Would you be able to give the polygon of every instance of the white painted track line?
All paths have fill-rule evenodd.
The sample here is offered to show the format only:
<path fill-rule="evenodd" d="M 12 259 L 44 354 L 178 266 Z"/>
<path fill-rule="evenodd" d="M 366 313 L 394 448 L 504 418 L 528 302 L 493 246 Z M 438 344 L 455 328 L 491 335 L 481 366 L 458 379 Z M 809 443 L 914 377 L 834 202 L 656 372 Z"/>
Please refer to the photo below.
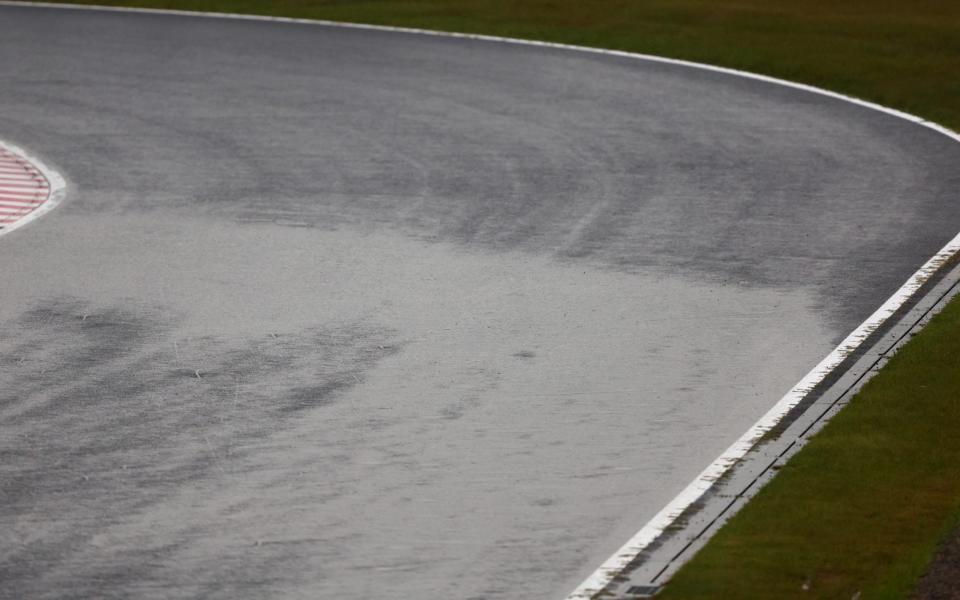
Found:
<path fill-rule="evenodd" d="M 799 404 L 811 390 L 831 373 L 898 309 L 902 307 L 941 266 L 960 251 L 960 233 L 911 276 L 907 282 L 808 373 L 744 434 L 699 474 L 695 479 L 569 595 L 566 600 L 583 600 L 592 598 L 600 592 L 687 509 L 712 487 L 713 483 L 749 452 L 768 430 L 776 426 L 791 409 Z M 960 143 L 960 134 L 923 118 L 870 102 L 813 86 L 728 68 L 657 56 L 556 43 L 465 33 L 442 32 L 410 28 L 335 22 L 330 21 L 222 13 L 31 2 L 14 2 L 0 0 L 0 5 L 45 7 L 62 9 L 174 15 L 193 17 L 259 21 L 404 33 L 505 43 L 591 53 L 682 66 L 770 83 L 840 100 L 885 113 L 933 130 Z M 44 171 L 55 193 L 62 192 L 62 177 L 55 181 Z M 8 171 L 7 166 L 0 162 L 0 177 Z M 38 209 L 17 223 L 36 216 L 42 209 Z"/>

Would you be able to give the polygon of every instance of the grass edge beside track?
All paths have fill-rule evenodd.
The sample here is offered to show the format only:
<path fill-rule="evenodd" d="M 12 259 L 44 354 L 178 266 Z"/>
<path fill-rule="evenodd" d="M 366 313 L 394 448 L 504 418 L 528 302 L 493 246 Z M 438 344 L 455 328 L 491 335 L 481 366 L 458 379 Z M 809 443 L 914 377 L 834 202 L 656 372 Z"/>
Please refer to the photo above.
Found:
<path fill-rule="evenodd" d="M 804 449 L 673 578 L 661 598 L 854 598 L 902 598 L 910 592 L 942 539 L 960 523 L 960 436 L 952 435 L 960 421 L 960 300 L 955 300 L 900 352 Z M 960 131 L 960 4 L 939 0 L 843 0 L 810 0 L 793 6 L 784 0 L 745 0 L 718 2 L 707 0 L 596 0 L 590 4 L 566 0 L 370 0 L 356 1 L 290 0 L 282 4 L 261 0 L 111 0 L 85 3 L 298 17 L 497 35 L 648 53 L 750 71 L 833 90 L 907 111 Z"/>
<path fill-rule="evenodd" d="M 797 455 L 672 578 L 660 599 L 669 600 L 700 598 L 877 598 L 890 599 L 907 597 L 928 565 L 940 541 L 960 524 L 960 438 L 951 425 L 960 422 L 960 334 L 960 301 L 954 300 L 908 343 Z"/>

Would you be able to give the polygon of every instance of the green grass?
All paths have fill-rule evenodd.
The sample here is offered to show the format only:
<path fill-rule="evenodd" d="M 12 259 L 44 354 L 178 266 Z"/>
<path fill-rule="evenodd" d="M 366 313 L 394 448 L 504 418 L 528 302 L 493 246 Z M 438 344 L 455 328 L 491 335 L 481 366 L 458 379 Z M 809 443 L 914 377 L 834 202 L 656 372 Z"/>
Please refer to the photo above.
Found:
<path fill-rule="evenodd" d="M 782 471 L 675 576 L 661 597 L 665 600 L 700 598 L 806 598 L 834 598 L 848 600 L 859 590 L 864 598 L 905 598 L 928 562 L 938 540 L 960 521 L 960 334 L 960 303 L 954 301 L 899 353 Z"/>
<path fill-rule="evenodd" d="M 955 302 L 905 348 L 810 444 L 673 579 L 662 598 L 666 600 L 693 598 L 851 598 L 858 590 L 864 598 L 905 598 L 928 562 L 939 539 L 960 522 L 960 334 L 960 303 Z M 101 2 L 146 7 L 269 14 L 504 35 L 643 52 L 722 65 L 808 83 L 896 107 L 960 131 L 960 0 L 347 0 L 293 0 L 281 3 L 256 0 L 108 0 Z"/>

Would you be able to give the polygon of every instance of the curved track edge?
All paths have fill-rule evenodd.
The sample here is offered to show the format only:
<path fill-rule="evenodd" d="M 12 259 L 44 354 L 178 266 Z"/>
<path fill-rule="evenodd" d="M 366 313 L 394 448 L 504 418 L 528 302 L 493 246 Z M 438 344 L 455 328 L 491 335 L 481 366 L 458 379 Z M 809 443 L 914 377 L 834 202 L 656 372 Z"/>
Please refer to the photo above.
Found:
<path fill-rule="evenodd" d="M 790 415 L 796 419 L 796 408 L 805 409 L 809 398 L 826 384 L 837 381 L 854 368 L 851 359 L 868 354 L 878 345 L 877 337 L 896 325 L 892 322 L 933 295 L 939 280 L 953 279 L 942 275 L 952 261 L 960 252 L 960 232 L 924 264 L 888 299 L 810 371 L 765 414 L 619 549 L 567 596 L 567 600 L 586 600 L 601 596 L 613 596 L 612 588 L 620 588 L 629 578 L 625 574 L 634 569 L 638 561 L 662 545 L 664 538 L 673 537 L 691 521 L 691 513 L 700 511 L 706 498 L 714 492 L 717 483 L 730 477 L 733 467 L 742 464 Z M 915 115 L 857 98 L 810 85 L 725 67 L 646 54 L 551 42 L 467 33 L 437 31 L 424 29 L 297 18 L 228 13 L 0 0 L 0 6 L 39 7 L 76 10 L 103 11 L 273 22 L 391 32 L 514 44 L 597 54 L 681 66 L 755 80 L 840 100 L 884 113 L 925 127 L 960 142 L 960 133 Z M 908 330 L 912 334 L 927 321 L 930 314 L 950 296 L 952 292 L 938 298 Z M 637 585 L 626 589 L 627 597 L 644 597 L 656 592 L 657 585 Z M 55 172 L 35 162 L 42 171 L 59 178 L 61 196 L 64 182 Z M 880 354 L 886 356 L 898 347 L 896 341 Z M 667 570 L 665 566 L 657 576 L 659 580 Z M 702 542 L 703 531 L 694 537 Z M 679 555 L 668 562 L 675 566 Z M 779 435 L 777 439 L 784 440 L 790 436 Z M 804 431 L 808 435 L 813 424 Z"/>
<path fill-rule="evenodd" d="M 18 173 L 7 173 L 10 169 L 3 169 L 4 173 L 0 173 L 0 231 L 0 236 L 7 234 L 33 221 L 54 209 L 59 205 L 65 195 L 66 183 L 63 177 L 55 170 L 31 153 L 20 147 L 0 140 L 0 160 L 4 160 L 5 164 L 16 164 Z"/>

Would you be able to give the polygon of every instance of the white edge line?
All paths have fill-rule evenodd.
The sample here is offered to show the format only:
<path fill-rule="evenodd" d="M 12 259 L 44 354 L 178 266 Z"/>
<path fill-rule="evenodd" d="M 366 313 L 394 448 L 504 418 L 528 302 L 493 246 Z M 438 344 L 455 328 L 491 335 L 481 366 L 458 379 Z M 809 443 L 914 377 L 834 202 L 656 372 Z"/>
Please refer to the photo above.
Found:
<path fill-rule="evenodd" d="M 960 233 L 924 265 L 894 294 L 863 323 L 850 334 L 828 355 L 808 373 L 741 437 L 705 469 L 679 494 L 672 500 L 626 543 L 568 596 L 568 600 L 589 600 L 605 589 L 617 574 L 622 572 L 631 562 L 676 521 L 678 517 L 705 494 L 719 478 L 738 462 L 816 386 L 862 344 L 864 340 L 902 306 L 929 278 L 944 263 L 960 251 Z"/>
<path fill-rule="evenodd" d="M 960 232 L 932 257 L 878 309 L 805 376 L 760 419 L 645 525 L 625 544 L 567 596 L 566 600 L 589 600 L 599 593 L 651 543 L 656 539 L 688 508 L 699 499 L 771 429 L 817 385 L 836 368 L 913 295 L 940 266 L 960 251 Z M 413 28 L 308 19 L 225 13 L 34 2 L 15 2 L 0 0 L 0 6 L 29 6 L 67 9 L 155 14 L 286 23 L 404 33 L 505 43 L 591 53 L 682 66 L 741 77 L 796 89 L 844 101 L 891 115 L 931 129 L 960 142 L 960 134 L 938 124 L 902 111 L 814 86 L 735 69 L 653 55 L 551 42 L 466 33 L 436 31 Z"/>
<path fill-rule="evenodd" d="M 56 208 L 62 201 L 65 195 L 66 187 L 66 182 L 59 172 L 45 164 L 41 159 L 20 147 L 4 141 L 0 139 L 0 148 L 12 153 L 29 162 L 46 180 L 48 184 L 48 195 L 45 201 L 26 215 L 12 223 L 0 227 L 0 236 L 11 232 L 29 223 Z"/>

